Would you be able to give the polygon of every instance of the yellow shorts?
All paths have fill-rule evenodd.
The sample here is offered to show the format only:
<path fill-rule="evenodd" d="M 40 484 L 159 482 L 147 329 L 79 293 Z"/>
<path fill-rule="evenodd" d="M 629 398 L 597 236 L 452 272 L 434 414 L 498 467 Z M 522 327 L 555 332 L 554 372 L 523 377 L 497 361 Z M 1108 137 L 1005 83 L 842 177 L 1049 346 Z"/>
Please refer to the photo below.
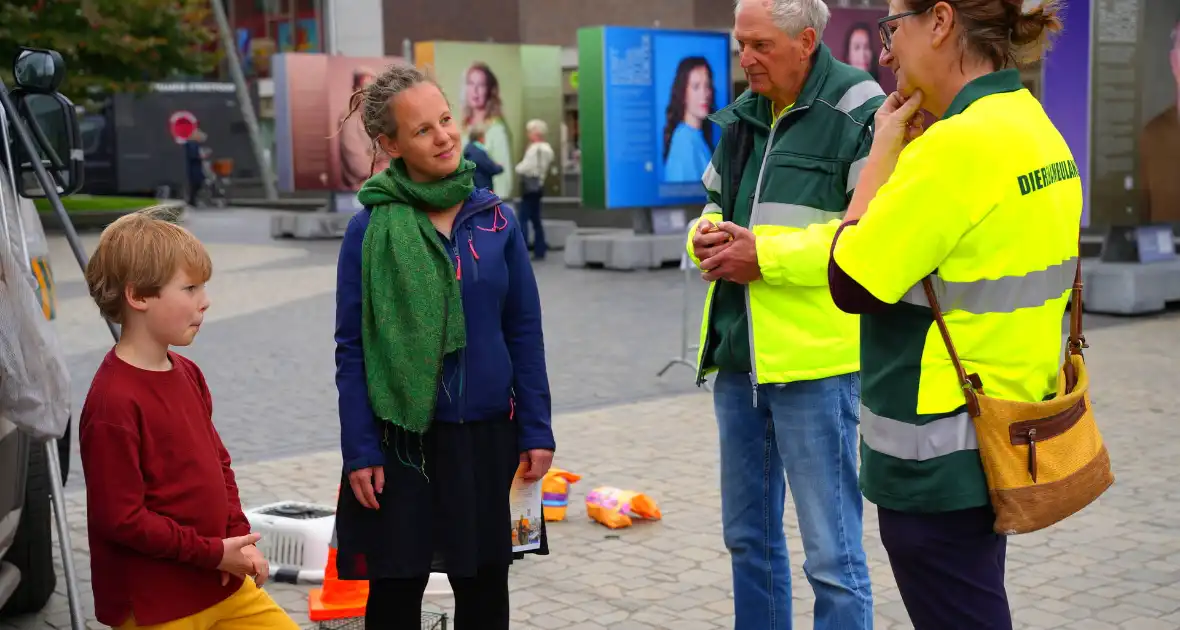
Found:
<path fill-rule="evenodd" d="M 222 602 L 196 614 L 177 620 L 156 625 L 140 626 L 135 623 L 134 618 L 119 626 L 119 630 L 299 630 L 299 626 L 290 617 L 265 591 L 259 588 L 251 578 L 247 578 L 240 589 Z"/>

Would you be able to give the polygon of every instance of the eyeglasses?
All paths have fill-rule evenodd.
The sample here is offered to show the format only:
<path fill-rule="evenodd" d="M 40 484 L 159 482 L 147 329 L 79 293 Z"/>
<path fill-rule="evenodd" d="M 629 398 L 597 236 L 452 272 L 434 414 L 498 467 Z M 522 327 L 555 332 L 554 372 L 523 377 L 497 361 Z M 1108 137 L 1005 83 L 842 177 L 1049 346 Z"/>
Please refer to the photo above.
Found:
<path fill-rule="evenodd" d="M 890 51 L 891 47 L 892 34 L 896 29 L 898 25 L 891 25 L 890 23 L 901 19 L 907 17 L 924 13 L 930 9 L 920 11 L 908 11 L 897 14 L 887 16 L 878 20 L 879 33 L 882 44 L 885 51 Z"/>

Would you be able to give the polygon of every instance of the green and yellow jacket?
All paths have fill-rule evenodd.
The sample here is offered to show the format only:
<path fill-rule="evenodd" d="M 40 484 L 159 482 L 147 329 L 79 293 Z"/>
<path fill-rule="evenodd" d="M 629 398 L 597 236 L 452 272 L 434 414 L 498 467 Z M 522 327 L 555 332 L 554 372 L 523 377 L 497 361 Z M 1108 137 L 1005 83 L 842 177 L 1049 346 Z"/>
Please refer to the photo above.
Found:
<path fill-rule="evenodd" d="M 796 102 L 775 117 L 769 99 L 748 91 L 711 117 L 724 131 L 702 180 L 709 196 L 702 217 L 715 223 L 729 220 L 753 231 L 762 278 L 746 286 L 721 280 L 711 284 L 705 303 L 698 361 L 698 383 L 713 369 L 751 373 L 753 383 L 782 383 L 823 378 L 859 370 L 859 323 L 856 316 L 843 313 L 833 303 L 827 283 L 827 268 L 833 236 L 845 213 L 871 145 L 873 116 L 884 100 L 883 90 L 868 74 L 836 60 L 822 43 L 813 58 L 813 67 Z M 687 246 L 692 257 L 691 236 Z"/>

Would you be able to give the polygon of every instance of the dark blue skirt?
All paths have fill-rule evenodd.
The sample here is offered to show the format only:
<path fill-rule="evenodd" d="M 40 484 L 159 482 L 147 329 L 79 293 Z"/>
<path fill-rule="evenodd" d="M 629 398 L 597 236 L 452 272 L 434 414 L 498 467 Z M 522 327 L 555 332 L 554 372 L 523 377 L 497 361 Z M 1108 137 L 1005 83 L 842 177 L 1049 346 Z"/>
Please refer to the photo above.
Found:
<path fill-rule="evenodd" d="M 379 510 L 366 509 L 355 498 L 344 470 L 336 516 L 337 569 L 342 580 L 366 580 L 420 577 L 435 572 L 457 577 L 474 577 L 481 566 L 506 566 L 523 555 L 513 553 L 511 544 L 510 489 L 519 461 L 516 422 L 506 420 L 457 423 L 436 422 L 421 436 L 390 426 L 384 450 L 386 456 L 384 493 L 378 496 Z M 549 555 L 547 537 L 542 519 L 541 547 L 528 553 Z"/>

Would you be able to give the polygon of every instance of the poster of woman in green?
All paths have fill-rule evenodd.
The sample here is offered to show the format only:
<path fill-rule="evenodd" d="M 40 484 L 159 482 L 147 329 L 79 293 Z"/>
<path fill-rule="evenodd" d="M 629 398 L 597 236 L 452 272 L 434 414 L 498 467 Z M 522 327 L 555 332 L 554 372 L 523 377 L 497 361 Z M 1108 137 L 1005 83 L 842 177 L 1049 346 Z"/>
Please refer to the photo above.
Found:
<path fill-rule="evenodd" d="M 525 126 L 527 120 L 542 119 L 552 129 L 559 130 L 562 118 L 562 49 L 558 46 L 507 44 L 476 42 L 423 41 L 414 43 L 414 63 L 442 86 L 451 103 L 455 123 L 460 127 L 464 151 L 468 151 L 473 129 L 482 131 L 483 138 L 479 146 L 503 171 L 491 178 L 492 189 L 501 199 L 512 200 L 520 196 L 520 176 L 515 170 L 529 143 Z M 554 195 L 561 180 L 559 169 L 546 182 Z"/>
<path fill-rule="evenodd" d="M 462 125 L 465 133 L 473 129 L 481 129 L 484 134 L 483 147 L 491 159 L 505 169 L 500 174 L 493 177 L 493 190 L 502 198 L 512 198 L 515 178 L 513 168 L 515 162 L 511 136 L 504 116 L 500 85 L 497 76 L 485 62 L 477 61 L 468 67 L 465 73 L 462 100 Z"/>

